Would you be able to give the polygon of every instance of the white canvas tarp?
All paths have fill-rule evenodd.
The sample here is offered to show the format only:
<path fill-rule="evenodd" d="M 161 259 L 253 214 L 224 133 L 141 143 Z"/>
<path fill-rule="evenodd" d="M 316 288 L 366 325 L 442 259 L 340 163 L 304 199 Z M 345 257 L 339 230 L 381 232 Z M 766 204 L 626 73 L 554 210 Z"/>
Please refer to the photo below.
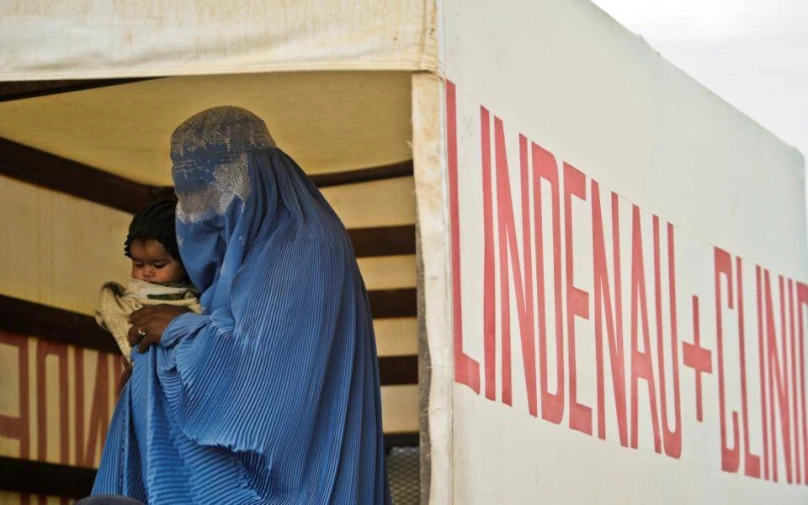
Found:
<path fill-rule="evenodd" d="M 205 0 L 182 2 L 163 0 L 72 0 L 68 2 L 33 2 L 26 0 L 5 0 L 0 3 L 0 81 L 162 76 L 305 70 L 383 69 L 388 70 L 431 70 L 435 68 L 437 51 L 433 2 L 426 0 L 355 0 L 334 2 L 330 0 L 251 0 L 236 2 Z"/>

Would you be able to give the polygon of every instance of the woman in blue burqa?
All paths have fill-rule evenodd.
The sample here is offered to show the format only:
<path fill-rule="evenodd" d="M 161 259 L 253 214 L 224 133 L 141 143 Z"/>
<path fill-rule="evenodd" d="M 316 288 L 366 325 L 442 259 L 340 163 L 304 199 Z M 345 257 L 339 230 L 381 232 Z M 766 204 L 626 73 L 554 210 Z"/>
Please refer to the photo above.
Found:
<path fill-rule="evenodd" d="M 182 313 L 182 309 L 165 306 L 148 307 L 132 315 L 133 373 L 123 390 L 109 429 L 93 495 L 124 495 L 152 505 L 173 504 L 388 504 L 378 367 L 368 298 L 348 235 L 334 211 L 293 160 L 275 146 L 264 122 L 249 111 L 233 107 L 219 107 L 197 114 L 178 127 L 172 137 L 173 178 L 179 200 L 176 225 L 180 253 L 188 275 L 201 294 L 202 314 Z"/>

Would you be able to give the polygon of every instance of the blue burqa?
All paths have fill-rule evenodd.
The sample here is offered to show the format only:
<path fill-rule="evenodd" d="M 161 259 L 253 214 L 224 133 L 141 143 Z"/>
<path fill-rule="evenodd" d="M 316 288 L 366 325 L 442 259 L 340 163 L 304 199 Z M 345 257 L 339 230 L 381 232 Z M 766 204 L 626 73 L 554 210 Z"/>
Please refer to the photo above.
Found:
<path fill-rule="evenodd" d="M 201 293 L 202 315 L 184 314 L 171 321 L 160 344 L 141 354 L 134 350 L 134 371 L 121 396 L 110 426 L 93 494 L 122 494 L 152 504 L 388 504 L 378 367 L 368 298 L 348 235 L 333 210 L 293 160 L 275 146 L 263 121 L 248 111 L 230 106 L 206 110 L 183 123 L 172 135 L 173 178 L 178 195 L 177 232 L 181 255 L 190 278 Z"/>

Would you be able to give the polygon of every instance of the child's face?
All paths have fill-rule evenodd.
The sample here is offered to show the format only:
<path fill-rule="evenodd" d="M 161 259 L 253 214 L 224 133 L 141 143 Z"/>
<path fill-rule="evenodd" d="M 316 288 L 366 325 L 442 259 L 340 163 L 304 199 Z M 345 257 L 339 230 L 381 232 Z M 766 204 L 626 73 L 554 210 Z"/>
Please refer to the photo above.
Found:
<path fill-rule="evenodd" d="M 172 257 L 158 241 L 151 239 L 143 240 L 137 239 L 132 241 L 130 248 L 132 263 L 132 278 L 152 283 L 159 284 L 177 283 L 183 280 L 185 273 L 180 263 Z"/>

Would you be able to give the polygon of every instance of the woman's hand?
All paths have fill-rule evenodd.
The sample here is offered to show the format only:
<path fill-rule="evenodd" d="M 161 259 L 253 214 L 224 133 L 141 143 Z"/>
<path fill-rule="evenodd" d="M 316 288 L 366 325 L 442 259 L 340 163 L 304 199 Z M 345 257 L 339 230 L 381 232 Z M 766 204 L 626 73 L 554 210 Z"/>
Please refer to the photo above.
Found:
<path fill-rule="evenodd" d="M 132 325 L 129 331 L 128 338 L 128 342 L 132 346 L 138 345 L 138 351 L 142 353 L 146 351 L 149 345 L 160 343 L 163 333 L 172 320 L 176 317 L 190 311 L 188 308 L 169 305 L 165 304 L 149 306 L 143 308 L 131 314 L 129 320 Z"/>

